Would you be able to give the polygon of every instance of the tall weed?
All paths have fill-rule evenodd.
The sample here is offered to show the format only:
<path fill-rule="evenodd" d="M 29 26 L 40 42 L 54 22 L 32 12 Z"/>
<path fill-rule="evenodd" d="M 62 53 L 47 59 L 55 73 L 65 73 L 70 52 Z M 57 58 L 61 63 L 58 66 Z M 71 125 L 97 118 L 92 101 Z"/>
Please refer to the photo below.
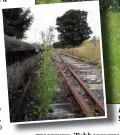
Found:
<path fill-rule="evenodd" d="M 39 113 L 40 118 L 45 115 L 48 111 L 50 106 L 50 104 L 52 100 L 53 96 L 58 84 L 57 75 L 57 67 L 52 63 L 51 56 L 50 47 L 47 47 L 45 50 L 45 51 L 43 55 L 43 59 L 39 64 L 37 71 L 36 70 L 37 75 L 36 82 L 37 98 L 37 104 L 36 108 L 38 113 Z"/>

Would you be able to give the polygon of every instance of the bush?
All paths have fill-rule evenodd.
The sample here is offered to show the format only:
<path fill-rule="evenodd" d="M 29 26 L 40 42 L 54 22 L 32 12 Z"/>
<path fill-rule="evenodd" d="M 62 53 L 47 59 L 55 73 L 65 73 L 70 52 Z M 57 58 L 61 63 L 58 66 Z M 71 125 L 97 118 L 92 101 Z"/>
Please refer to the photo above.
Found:
<path fill-rule="evenodd" d="M 53 44 L 53 48 L 70 48 L 71 46 L 68 42 L 64 41 L 59 41 L 61 42 L 56 42 Z"/>
<path fill-rule="evenodd" d="M 36 43 L 31 44 L 23 41 L 21 40 L 16 39 L 16 38 L 5 35 L 5 50 L 6 52 L 13 51 L 21 51 L 32 50 L 37 51 L 35 50 L 40 51 L 40 45 Z"/>
<path fill-rule="evenodd" d="M 7 67 L 7 74 L 8 86 L 8 90 L 12 95 L 12 93 L 15 89 L 15 92 L 19 86 L 24 82 L 24 78 L 25 74 L 27 74 L 31 72 L 32 70 L 36 65 L 38 60 L 38 56 L 36 55 L 34 56 L 33 56 L 20 63 L 21 62 L 18 62 L 12 65 Z"/>

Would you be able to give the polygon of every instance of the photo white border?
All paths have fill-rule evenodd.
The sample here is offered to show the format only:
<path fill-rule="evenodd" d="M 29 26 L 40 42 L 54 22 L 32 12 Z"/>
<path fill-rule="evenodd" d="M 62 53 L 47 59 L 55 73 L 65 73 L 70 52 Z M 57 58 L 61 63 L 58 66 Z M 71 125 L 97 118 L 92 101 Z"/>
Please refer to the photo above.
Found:
<path fill-rule="evenodd" d="M 107 108 L 106 99 L 105 84 L 104 68 L 103 57 L 102 41 L 102 35 L 100 30 L 100 45 L 101 61 L 102 72 L 103 88 L 104 102 L 105 116 L 96 117 L 92 117 L 76 118 L 61 119 L 49 120 L 43 120 L 33 121 L 17 122 L 11 122 L 10 119 L 10 109 L 9 112 L 9 123 L 13 125 L 20 124 L 27 124 L 44 123 L 53 122 L 51 123 L 55 122 L 59 122 L 70 121 L 75 121 L 88 120 L 92 120 L 103 119 L 107 118 Z M 20 8 L 24 7 L 22 8 L 28 8 L 28 6 L 23 6 L 21 7 L 13 7 L 2 8 L 3 11 L 3 9 L 12 8 Z M 101 30 L 100 12 L 100 3 L 99 5 L 99 16 L 100 26 L 99 26 Z M 84 2 L 98 2 L 99 4 L 99 1 L 81 1 L 81 3 Z M 66 3 L 52 3 L 48 5 L 57 4 L 68 4 Z M 9 107 L 9 98 L 8 99 L 8 109 Z M 42 5 L 47 5 L 45 4 L 40 4 L 39 6 Z M 33 7 L 34 6 L 29 6 L 29 8 Z M 8 85 L 7 87 L 7 93 L 8 91 Z M 73 2 L 67 2 L 69 3 L 73 3 Z M 4 30 L 3 32 L 3 37 L 4 35 Z M 7 75 L 7 70 L 5 74 Z M 75 2 L 74 3 L 78 3 L 79 2 Z M 5 46 L 5 42 L 4 40 L 4 44 Z M 38 4 L 36 5 L 38 6 Z M 9 95 L 7 96 L 9 97 Z M 6 64 L 5 65 L 6 67 Z M 7 80 L 7 77 L 6 78 Z"/>

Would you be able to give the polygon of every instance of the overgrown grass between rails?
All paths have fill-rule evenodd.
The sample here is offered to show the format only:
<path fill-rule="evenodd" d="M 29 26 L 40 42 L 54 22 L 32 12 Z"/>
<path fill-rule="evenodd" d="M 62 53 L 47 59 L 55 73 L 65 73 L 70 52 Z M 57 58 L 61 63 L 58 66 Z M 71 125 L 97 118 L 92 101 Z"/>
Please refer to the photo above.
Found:
<path fill-rule="evenodd" d="M 36 84 L 37 98 L 37 103 L 36 107 L 37 111 L 36 111 L 39 115 L 40 119 L 42 117 L 48 112 L 50 105 L 51 102 L 56 89 L 58 85 L 57 68 L 53 62 L 52 63 L 51 56 L 50 47 L 47 47 L 45 50 L 45 51 L 43 55 L 43 60 L 39 63 L 38 68 L 36 72 L 37 74 L 36 82 L 35 86 Z"/>
<path fill-rule="evenodd" d="M 83 45 L 79 47 L 75 48 L 66 49 L 62 49 L 61 51 L 72 55 L 77 56 L 77 57 L 83 59 L 81 58 L 86 59 L 86 61 L 88 61 L 94 64 L 97 64 L 100 68 L 101 66 L 101 62 L 100 51 L 100 47 L 99 43 L 96 42 L 96 43 L 87 42 L 89 43 L 87 45 Z"/>

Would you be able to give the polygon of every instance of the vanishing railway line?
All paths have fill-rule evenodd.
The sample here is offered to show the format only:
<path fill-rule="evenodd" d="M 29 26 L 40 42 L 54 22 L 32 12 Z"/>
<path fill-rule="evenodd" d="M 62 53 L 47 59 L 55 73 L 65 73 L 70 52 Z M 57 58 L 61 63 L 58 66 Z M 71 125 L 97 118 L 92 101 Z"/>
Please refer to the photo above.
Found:
<path fill-rule="evenodd" d="M 56 99 L 51 103 L 52 111 L 51 113 L 50 110 L 42 120 L 53 119 L 74 118 L 87 117 L 105 116 L 103 101 L 104 101 L 101 72 L 95 67 L 91 64 L 87 62 L 85 62 L 74 56 L 69 55 L 64 53 L 60 54 L 57 53 L 52 51 L 52 56 L 53 60 L 56 64 L 57 65 L 59 70 L 62 75 L 59 79 L 62 85 L 62 80 L 66 88 L 62 87 L 60 91 L 59 89 L 56 95 L 58 101 L 59 93 L 61 92 L 64 98 L 60 100 L 62 101 L 56 102 Z M 6 62 L 7 70 L 8 86 L 9 98 L 9 102 L 11 117 L 11 122 L 15 122 L 25 120 L 33 120 L 33 118 L 30 118 L 29 114 L 31 114 L 33 107 L 35 110 L 36 94 L 34 88 L 33 82 L 35 81 L 34 79 L 33 71 L 37 65 L 38 63 L 38 58 L 42 52 L 41 51 L 37 46 L 28 44 L 9 37 L 6 37 Z M 15 46 L 10 46 L 11 44 Z"/>
<path fill-rule="evenodd" d="M 101 71 L 99 70 L 93 65 L 87 62 L 82 61 L 79 59 L 73 56 L 62 53 L 63 54 L 59 54 L 55 52 L 53 53 L 52 51 L 52 58 L 54 62 L 57 66 L 61 75 L 62 75 L 60 79 L 64 78 L 63 79 L 64 85 L 66 85 L 67 89 L 62 88 L 62 93 L 66 93 L 65 95 L 63 94 L 66 99 L 67 102 L 64 101 L 59 103 L 55 103 L 55 102 L 51 104 L 52 112 L 48 112 L 41 120 L 54 119 L 75 118 L 91 117 L 104 116 L 105 114 L 103 101 L 104 101 L 102 82 L 100 74 L 101 74 Z M 22 114 L 24 118 L 24 113 L 22 111 L 24 109 L 24 105 L 22 105 L 23 100 L 25 100 L 25 96 L 27 95 L 30 85 L 31 81 L 31 77 L 30 77 L 27 82 L 21 95 L 18 102 L 14 102 L 16 103 L 12 105 L 11 111 L 14 115 L 12 117 L 12 121 L 16 121 L 17 119 L 19 120 L 19 115 L 21 120 L 21 118 Z M 66 92 L 63 91 L 66 90 Z"/>
<path fill-rule="evenodd" d="M 103 92 L 102 81 L 101 72 L 93 65 L 89 63 L 82 61 L 80 61 L 80 59 L 76 57 L 62 53 L 61 54 L 55 53 L 54 54 L 52 57 L 60 72 L 64 79 L 65 83 L 68 87 L 69 88 L 68 93 L 71 93 L 72 101 L 71 106 L 75 106 L 73 107 L 76 108 L 72 113 L 76 113 L 80 114 L 81 113 L 83 114 L 82 117 L 89 117 L 104 116 L 105 114 L 103 100 L 104 102 L 103 96 Z M 90 88 L 90 86 L 88 85 L 95 86 L 95 88 Z M 75 103 L 73 103 L 73 99 Z M 96 70 L 97 72 L 97 73 L 95 72 Z M 101 95 L 99 94 L 100 92 L 101 94 Z"/>

